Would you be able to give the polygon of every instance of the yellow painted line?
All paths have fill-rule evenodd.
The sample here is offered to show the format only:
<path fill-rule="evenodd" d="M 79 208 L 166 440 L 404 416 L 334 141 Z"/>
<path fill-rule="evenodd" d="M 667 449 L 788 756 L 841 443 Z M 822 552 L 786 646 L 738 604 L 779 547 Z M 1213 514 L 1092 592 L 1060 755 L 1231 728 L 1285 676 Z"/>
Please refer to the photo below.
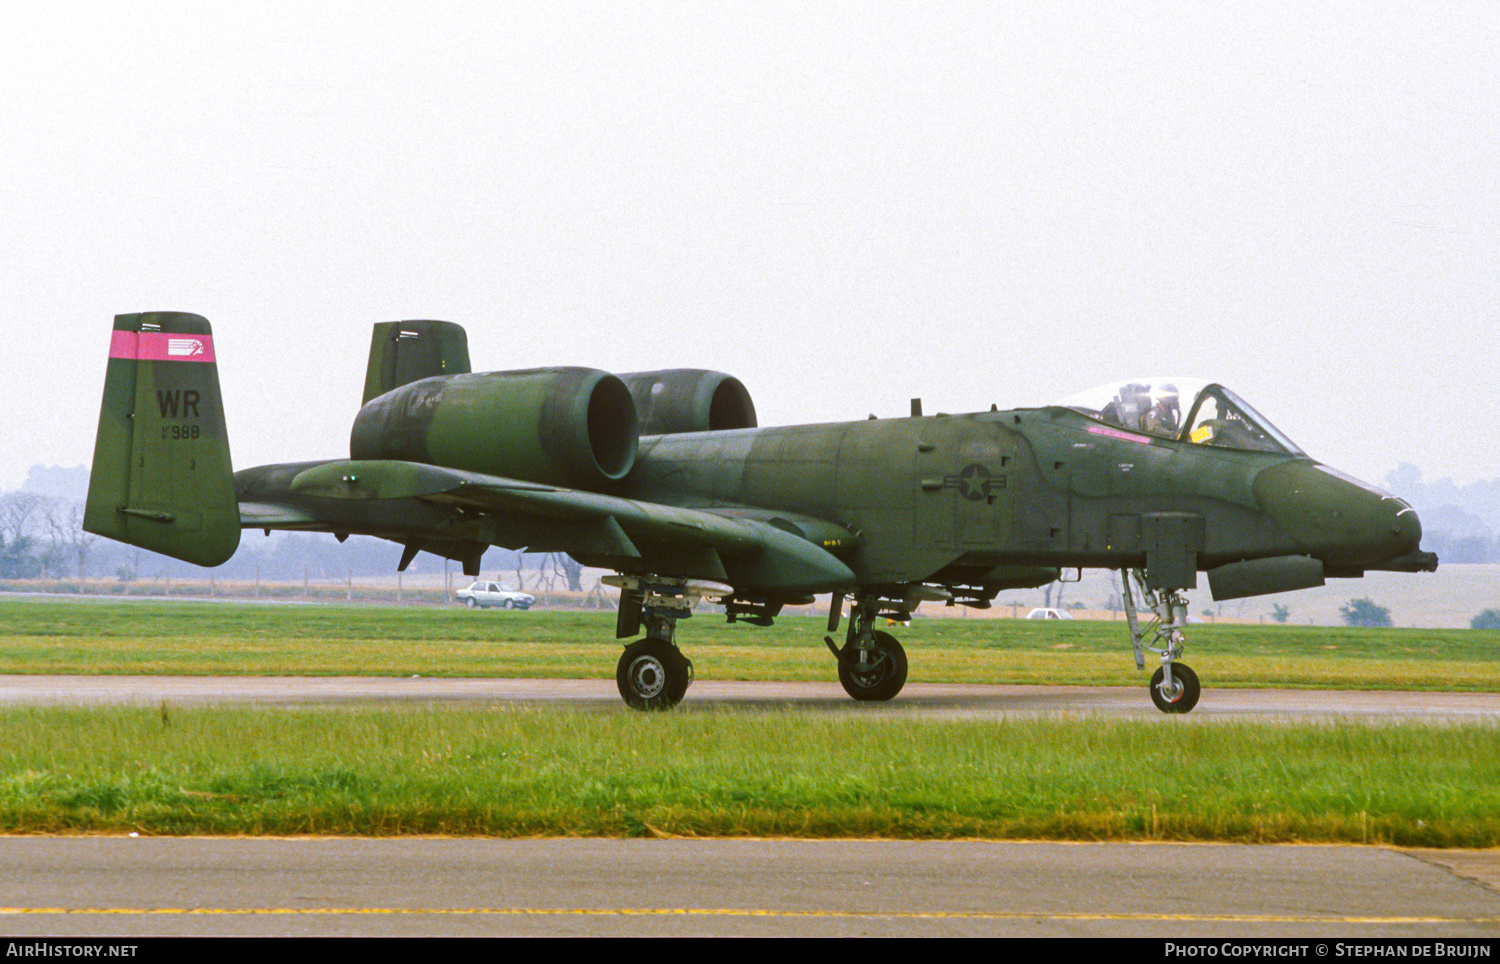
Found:
<path fill-rule="evenodd" d="M 467 916 L 486 915 L 509 916 L 690 916 L 857 919 L 947 920 L 1159 922 L 1301 923 L 1344 924 L 1475 924 L 1500 925 L 1500 917 L 1372 916 L 1335 916 L 1204 914 L 1053 913 L 1034 912 L 917 912 L 805 911 L 752 908 L 192 908 L 0 908 L 0 916 L 91 915 L 141 916 L 282 915 L 400 915 Z"/>

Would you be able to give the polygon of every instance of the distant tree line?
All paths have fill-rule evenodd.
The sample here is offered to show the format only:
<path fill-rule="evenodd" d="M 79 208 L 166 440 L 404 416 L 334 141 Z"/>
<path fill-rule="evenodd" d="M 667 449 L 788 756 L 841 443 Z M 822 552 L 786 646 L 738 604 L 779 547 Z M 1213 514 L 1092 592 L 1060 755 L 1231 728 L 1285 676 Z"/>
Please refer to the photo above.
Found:
<path fill-rule="evenodd" d="M 0 579 L 75 578 L 160 579 L 207 579 L 283 581 L 324 580 L 395 573 L 402 550 L 398 544 L 370 537 L 352 536 L 342 544 L 327 533 L 276 533 L 267 539 L 257 530 L 244 530 L 239 550 L 226 564 L 210 570 L 135 547 L 101 539 L 82 530 L 83 504 L 20 490 L 0 495 Z M 581 589 L 582 568 L 562 554 L 535 554 L 492 548 L 482 558 L 482 574 L 529 586 L 543 582 L 548 587 Z M 412 565 L 417 572 L 442 572 L 445 563 L 438 557 L 422 553 Z M 461 564 L 450 562 L 447 570 L 463 581 Z"/>
<path fill-rule="evenodd" d="M 1346 625 L 1353 627 L 1389 627 L 1393 625 L 1389 608 L 1376 604 L 1368 597 L 1351 600 L 1340 609 L 1340 615 Z"/>
<path fill-rule="evenodd" d="M 1495 533 L 1500 527 L 1500 479 L 1480 480 L 1460 487 L 1447 478 L 1425 482 L 1418 467 L 1403 462 L 1397 469 L 1386 476 L 1383 486 L 1417 508 L 1423 524 L 1423 550 L 1436 552 L 1444 563 L 1479 563 L 1500 562 L 1500 539 Z"/>
<path fill-rule="evenodd" d="M 75 575 L 87 567 L 96 537 L 82 531 L 83 505 L 22 491 L 0 496 L 0 578 L 35 578 L 47 576 L 63 577 Z"/>

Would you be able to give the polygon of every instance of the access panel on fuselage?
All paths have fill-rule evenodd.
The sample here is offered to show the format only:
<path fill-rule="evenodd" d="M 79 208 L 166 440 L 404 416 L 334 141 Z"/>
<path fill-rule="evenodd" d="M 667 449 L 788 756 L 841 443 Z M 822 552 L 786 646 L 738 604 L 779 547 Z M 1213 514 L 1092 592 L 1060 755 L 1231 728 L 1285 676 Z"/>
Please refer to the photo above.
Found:
<path fill-rule="evenodd" d="M 736 499 L 746 504 L 809 514 L 837 521 L 835 485 L 839 452 L 845 427 L 842 423 L 758 429 L 745 466 L 742 489 Z"/>
<path fill-rule="evenodd" d="M 1011 504 L 1009 478 L 1016 447 L 1012 438 L 992 424 L 965 417 L 940 416 L 921 422 L 922 431 L 913 458 L 913 538 L 916 546 L 967 550 L 993 548 L 1003 540 L 1011 525 Z"/>

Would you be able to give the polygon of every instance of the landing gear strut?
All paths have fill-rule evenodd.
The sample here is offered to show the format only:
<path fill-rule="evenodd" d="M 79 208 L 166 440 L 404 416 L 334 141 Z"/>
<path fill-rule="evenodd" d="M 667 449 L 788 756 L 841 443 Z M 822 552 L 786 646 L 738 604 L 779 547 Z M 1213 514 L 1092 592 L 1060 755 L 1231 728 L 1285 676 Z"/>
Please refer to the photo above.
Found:
<path fill-rule="evenodd" d="M 1176 661 L 1183 651 L 1185 640 L 1183 631 L 1187 624 L 1187 600 L 1175 589 L 1152 590 L 1146 587 L 1145 571 L 1137 570 L 1122 571 L 1122 595 L 1132 638 L 1137 669 L 1144 669 L 1144 650 L 1159 654 L 1161 665 L 1152 676 L 1149 686 L 1153 702 L 1161 712 L 1182 714 L 1191 711 L 1197 704 L 1200 694 L 1200 684 L 1194 671 L 1187 665 Z M 1155 622 L 1144 630 L 1140 627 L 1131 586 L 1133 578 L 1140 590 L 1142 599 L 1156 617 Z M 1146 631 L 1153 632 L 1150 644 L 1143 642 Z"/>
<path fill-rule="evenodd" d="M 894 698 L 903 687 L 908 675 L 908 663 L 903 647 L 892 635 L 872 629 L 876 618 L 881 615 L 910 617 L 907 613 L 880 613 L 881 596 L 874 593 L 864 593 L 857 597 L 851 609 L 850 623 L 843 648 L 836 647 L 831 637 L 825 637 L 825 642 L 837 659 L 839 680 L 849 696 L 862 701 L 885 701 Z M 840 599 L 836 596 L 829 630 L 836 629 L 836 614 Z"/>
<path fill-rule="evenodd" d="M 682 700 L 693 678 L 693 663 L 675 646 L 675 624 L 678 619 L 690 617 L 693 604 L 709 590 L 688 583 L 684 580 L 656 577 L 614 576 L 605 578 L 606 583 L 621 588 L 620 608 L 617 620 L 617 636 L 623 638 L 635 635 L 644 625 L 647 636 L 626 646 L 617 664 L 616 679 L 620 695 L 629 706 L 643 710 L 668 710 Z"/>

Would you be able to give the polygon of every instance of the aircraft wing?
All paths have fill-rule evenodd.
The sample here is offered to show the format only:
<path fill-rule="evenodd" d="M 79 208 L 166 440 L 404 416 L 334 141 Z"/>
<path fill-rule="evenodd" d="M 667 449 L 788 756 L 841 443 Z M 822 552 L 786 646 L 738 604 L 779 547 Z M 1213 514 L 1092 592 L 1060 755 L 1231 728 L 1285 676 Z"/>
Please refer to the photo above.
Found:
<path fill-rule="evenodd" d="M 855 541 L 849 530 L 820 519 L 746 508 L 686 508 L 416 463 L 388 460 L 350 460 L 264 467 L 247 471 L 240 487 L 241 527 L 371 533 L 408 544 L 408 559 L 422 548 L 461 558 L 452 547 L 497 545 L 541 551 L 563 551 L 607 568 L 673 572 L 688 577 L 714 580 L 752 591 L 813 594 L 854 585 L 854 572 L 833 553 L 853 548 Z"/>

